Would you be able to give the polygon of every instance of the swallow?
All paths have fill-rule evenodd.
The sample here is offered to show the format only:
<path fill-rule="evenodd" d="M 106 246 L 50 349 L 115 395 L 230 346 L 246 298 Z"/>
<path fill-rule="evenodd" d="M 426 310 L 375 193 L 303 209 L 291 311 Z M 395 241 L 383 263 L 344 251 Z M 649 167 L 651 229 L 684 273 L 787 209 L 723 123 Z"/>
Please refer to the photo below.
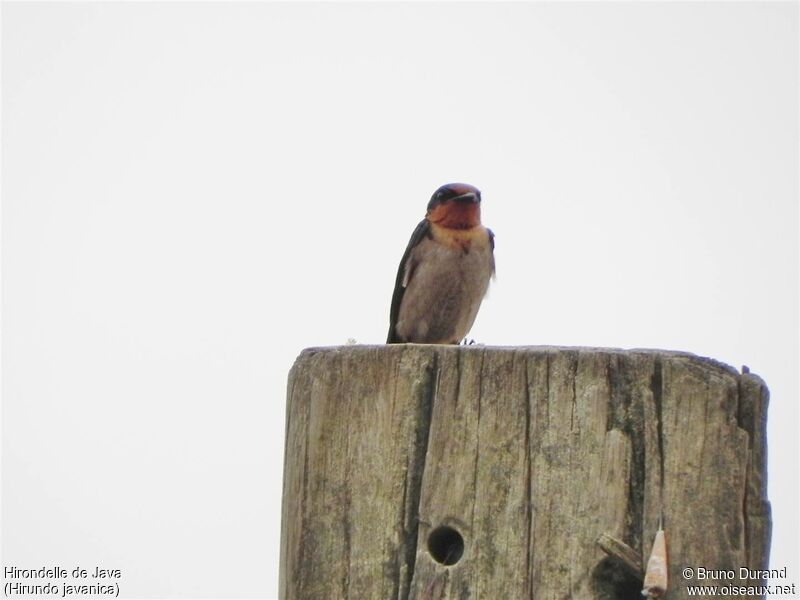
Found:
<path fill-rule="evenodd" d="M 495 270 L 494 253 L 494 233 L 481 224 L 480 214 L 481 192 L 473 186 L 461 183 L 452 183 L 441 186 L 430 199 L 425 218 L 416 226 L 399 265 L 390 310 L 390 325 L 387 343 L 458 344 L 471 328 Z"/>

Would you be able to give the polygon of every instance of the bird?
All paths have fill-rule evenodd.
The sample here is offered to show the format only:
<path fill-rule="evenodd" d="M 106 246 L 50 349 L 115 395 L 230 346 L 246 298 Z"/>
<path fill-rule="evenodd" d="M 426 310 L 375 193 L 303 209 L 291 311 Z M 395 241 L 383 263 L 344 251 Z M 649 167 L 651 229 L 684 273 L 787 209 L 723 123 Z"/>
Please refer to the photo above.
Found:
<path fill-rule="evenodd" d="M 493 232 L 481 224 L 480 212 L 481 192 L 473 186 L 465 183 L 449 183 L 438 188 L 429 200 L 425 217 L 415 228 L 399 265 L 390 310 L 390 326 L 386 343 L 458 344 L 471 328 L 495 270 Z"/>

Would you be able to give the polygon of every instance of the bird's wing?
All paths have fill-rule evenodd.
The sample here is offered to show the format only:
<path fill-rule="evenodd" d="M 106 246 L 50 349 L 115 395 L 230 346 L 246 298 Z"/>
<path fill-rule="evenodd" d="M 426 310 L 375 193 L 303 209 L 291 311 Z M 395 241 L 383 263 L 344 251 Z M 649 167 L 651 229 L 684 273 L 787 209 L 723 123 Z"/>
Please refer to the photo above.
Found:
<path fill-rule="evenodd" d="M 494 255 L 495 241 L 494 242 L 495 236 L 492 230 L 487 228 L 487 232 L 489 237 L 489 242 L 491 250 L 491 263 L 492 277 L 496 276 L 496 272 Z"/>
<path fill-rule="evenodd" d="M 412 234 L 410 240 L 399 265 L 391 304 L 390 315 L 390 326 L 387 339 L 387 343 L 400 343 L 401 341 L 397 336 L 395 329 L 399 315 L 400 307 L 406 286 L 411 277 L 414 265 L 410 264 L 410 257 L 413 250 L 425 237 L 430 235 L 430 227 L 427 219 L 423 219 L 417 226 Z"/>

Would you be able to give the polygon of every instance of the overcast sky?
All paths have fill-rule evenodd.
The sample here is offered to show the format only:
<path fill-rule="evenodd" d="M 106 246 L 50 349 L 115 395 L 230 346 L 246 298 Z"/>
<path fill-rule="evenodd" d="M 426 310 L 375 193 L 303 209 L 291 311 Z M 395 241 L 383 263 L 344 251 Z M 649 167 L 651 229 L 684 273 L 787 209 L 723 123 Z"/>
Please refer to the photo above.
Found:
<path fill-rule="evenodd" d="M 276 597 L 285 385 L 291 362 L 305 346 L 384 342 L 396 266 L 432 192 L 443 183 L 462 180 L 482 189 L 484 222 L 496 232 L 498 276 L 470 335 L 482 344 L 644 347 L 691 351 L 740 367 L 745 364 L 769 383 L 769 488 L 774 520 L 772 567 L 788 566 L 790 580 L 800 585 L 798 550 L 798 7 L 797 3 L 501 3 L 206 4 L 156 3 L 4 3 L 2 7 L 3 565 L 99 565 L 123 569 L 122 594 L 131 597 Z"/>

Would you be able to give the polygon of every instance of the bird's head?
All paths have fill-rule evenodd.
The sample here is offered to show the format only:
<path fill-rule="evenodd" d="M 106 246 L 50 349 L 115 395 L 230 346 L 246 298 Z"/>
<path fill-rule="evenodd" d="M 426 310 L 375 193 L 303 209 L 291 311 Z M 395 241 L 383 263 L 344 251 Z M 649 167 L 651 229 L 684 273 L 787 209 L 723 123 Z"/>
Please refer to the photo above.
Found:
<path fill-rule="evenodd" d="M 443 227 L 454 229 L 467 229 L 480 225 L 480 212 L 481 192 L 476 188 L 468 184 L 460 183 L 452 183 L 441 186 L 434 193 L 427 207 L 426 219 Z"/>

